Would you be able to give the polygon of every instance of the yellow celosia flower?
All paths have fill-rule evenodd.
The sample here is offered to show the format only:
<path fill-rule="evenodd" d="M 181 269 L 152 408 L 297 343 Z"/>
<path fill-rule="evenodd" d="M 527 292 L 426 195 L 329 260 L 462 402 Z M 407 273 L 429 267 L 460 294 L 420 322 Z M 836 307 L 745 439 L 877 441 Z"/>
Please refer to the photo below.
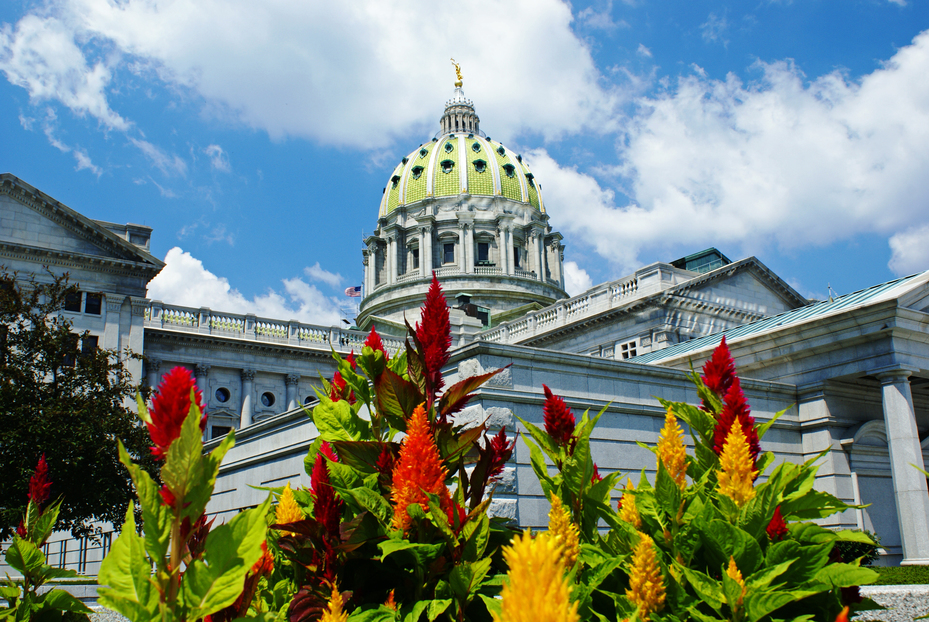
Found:
<path fill-rule="evenodd" d="M 342 607 L 344 603 L 342 596 L 336 584 L 333 584 L 331 596 L 326 610 L 323 611 L 320 622 L 347 622 L 348 614 L 343 611 Z"/>
<path fill-rule="evenodd" d="M 630 578 L 630 588 L 626 592 L 626 596 L 637 608 L 639 613 L 643 620 L 649 620 L 650 614 L 660 611 L 664 605 L 666 596 L 662 573 L 658 562 L 653 540 L 649 535 L 639 532 L 640 539 L 633 552 L 632 566 L 629 574 Z"/>
<path fill-rule="evenodd" d="M 741 573 L 736 564 L 733 556 L 730 556 L 730 561 L 727 569 L 726 574 L 737 583 L 738 583 L 741 588 L 741 592 L 737 602 L 735 603 L 730 603 L 730 606 L 734 608 L 742 605 L 742 603 L 747 590 L 746 586 Z"/>
<path fill-rule="evenodd" d="M 282 494 L 276 508 L 275 519 L 275 523 L 280 524 L 285 524 L 299 521 L 304 518 L 302 511 L 295 501 L 291 487 L 288 482 Z M 293 535 L 293 532 L 282 531 L 286 535 Z"/>
<path fill-rule="evenodd" d="M 501 591 L 501 614 L 493 614 L 494 622 L 578 622 L 577 602 L 572 602 L 561 553 L 561 545 L 547 533 L 541 533 L 534 538 L 528 529 L 523 535 L 514 537 L 509 547 L 503 548 L 503 555 L 509 567 L 508 577 Z"/>
<path fill-rule="evenodd" d="M 567 570 L 573 569 L 580 553 L 579 540 L 579 528 L 573 523 L 571 515 L 563 505 L 559 496 L 553 495 L 551 509 L 549 515 L 549 532 L 562 547 L 563 561 Z"/>
<path fill-rule="evenodd" d="M 621 500 L 622 505 L 619 514 L 619 518 L 631 524 L 637 529 L 641 529 L 642 522 L 636 507 L 635 498 L 634 494 L 624 494 Z M 625 489 L 628 491 L 635 491 L 634 482 L 629 478 L 629 482 Z"/>
<path fill-rule="evenodd" d="M 749 445 L 742 429 L 741 423 L 737 418 L 733 423 L 720 455 L 720 464 L 721 468 L 718 472 L 718 489 L 720 493 L 731 498 L 738 508 L 742 507 L 756 495 L 752 484 L 758 472 L 754 470 L 754 464 L 749 451 Z"/>
<path fill-rule="evenodd" d="M 668 409 L 666 415 L 665 424 L 661 431 L 657 447 L 658 458 L 672 479 L 682 491 L 686 488 L 686 452 L 684 444 L 682 431 L 674 414 Z"/>

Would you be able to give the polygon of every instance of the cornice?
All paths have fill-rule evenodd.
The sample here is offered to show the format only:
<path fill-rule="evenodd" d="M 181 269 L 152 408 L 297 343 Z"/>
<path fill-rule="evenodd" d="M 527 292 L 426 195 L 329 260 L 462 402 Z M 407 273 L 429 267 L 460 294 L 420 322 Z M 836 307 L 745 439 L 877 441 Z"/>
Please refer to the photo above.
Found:
<path fill-rule="evenodd" d="M 331 350 L 325 349 L 317 349 L 305 346 L 282 343 L 274 343 L 248 340 L 208 334 L 200 334 L 147 326 L 144 328 L 146 335 L 146 349 L 159 342 L 194 346 L 201 350 L 231 352 L 240 352 L 245 351 L 265 353 L 273 353 L 279 358 L 289 358 L 295 360 L 317 359 L 331 360 Z M 147 335 L 154 337 L 151 341 Z"/>
<path fill-rule="evenodd" d="M 118 276 L 145 277 L 150 281 L 162 268 L 140 262 L 84 254 L 30 246 L 21 244 L 12 244 L 0 242 L 0 257 L 47 264 L 72 269 L 91 268 L 95 271 Z"/>

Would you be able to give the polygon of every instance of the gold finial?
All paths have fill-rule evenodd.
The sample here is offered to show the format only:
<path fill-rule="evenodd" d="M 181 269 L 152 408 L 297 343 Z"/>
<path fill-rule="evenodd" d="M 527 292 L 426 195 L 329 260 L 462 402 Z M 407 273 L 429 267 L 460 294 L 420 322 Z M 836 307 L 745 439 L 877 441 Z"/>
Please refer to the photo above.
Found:
<path fill-rule="evenodd" d="M 457 79 L 455 83 L 455 88 L 461 88 L 463 84 L 462 76 L 460 66 L 460 64 L 456 62 L 454 58 L 451 58 L 451 62 L 455 68 L 456 75 Z"/>

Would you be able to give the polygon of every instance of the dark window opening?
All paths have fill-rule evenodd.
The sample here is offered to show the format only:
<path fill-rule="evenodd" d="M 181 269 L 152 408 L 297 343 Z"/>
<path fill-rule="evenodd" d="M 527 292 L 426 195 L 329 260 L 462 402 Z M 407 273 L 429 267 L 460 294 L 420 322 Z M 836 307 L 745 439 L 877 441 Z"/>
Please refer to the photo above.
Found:
<path fill-rule="evenodd" d="M 455 259 L 455 254 L 454 250 L 455 246 L 454 243 L 447 243 L 443 245 L 443 263 L 454 263 Z"/>
<path fill-rule="evenodd" d="M 504 156 L 506 153 L 505 149 L 502 145 L 498 147 L 497 152 L 499 155 Z"/>
<path fill-rule="evenodd" d="M 478 142 L 474 142 L 473 144 L 472 142 L 472 150 L 477 153 L 481 152 L 481 147 L 479 143 Z"/>
<path fill-rule="evenodd" d="M 485 242 L 478 242 L 478 262 L 489 262 L 489 243 Z"/>
<path fill-rule="evenodd" d="M 225 403 L 229 400 L 231 396 L 231 392 L 227 388 L 221 387 L 216 390 L 214 395 L 217 401 L 221 403 Z"/>
<path fill-rule="evenodd" d="M 80 312 L 81 308 L 82 294 L 80 291 L 75 291 L 67 294 L 65 298 L 64 310 L 71 312 Z"/>
<path fill-rule="evenodd" d="M 98 349 L 99 336 L 89 335 L 82 338 L 81 343 L 81 354 L 86 355 L 90 354 Z"/>
<path fill-rule="evenodd" d="M 402 164 L 407 164 L 409 160 L 407 159 L 409 158 L 405 157 L 403 158 L 402 159 Z"/>
<path fill-rule="evenodd" d="M 515 246 L 514 247 L 514 267 L 517 268 L 521 268 L 520 259 L 520 251 L 519 247 Z"/>
<path fill-rule="evenodd" d="M 518 162 L 522 163 L 522 159 L 521 154 L 518 154 L 516 158 Z"/>
<path fill-rule="evenodd" d="M 454 146 L 449 142 L 447 142 L 444 147 L 444 149 L 446 153 L 450 153 L 454 150 Z"/>
<path fill-rule="evenodd" d="M 421 166 L 414 166 L 411 170 L 413 180 L 414 179 L 419 179 L 421 176 L 423 172 L 424 168 Z"/>
<path fill-rule="evenodd" d="M 415 248 L 411 250 L 412 260 L 412 266 L 414 270 L 419 268 L 419 248 Z"/>
<path fill-rule="evenodd" d="M 392 188 L 396 188 L 400 179 L 400 177 L 395 175 L 391 178 Z"/>
<path fill-rule="evenodd" d="M 261 401 L 262 405 L 266 407 L 270 407 L 274 405 L 275 401 L 275 396 L 270 392 L 266 392 L 261 395 Z"/>
<path fill-rule="evenodd" d="M 86 295 L 84 307 L 84 312 L 90 314 L 100 315 L 102 311 L 102 294 L 96 293 L 88 293 Z"/>
<path fill-rule="evenodd" d="M 211 434 L 210 438 L 213 439 L 225 437 L 233 428 L 230 426 L 211 426 Z"/>
<path fill-rule="evenodd" d="M 482 160 L 475 160 L 473 163 L 476 172 L 481 173 L 485 172 L 486 168 L 486 161 Z"/>
<path fill-rule="evenodd" d="M 304 400 L 304 405 L 308 405 L 314 402 L 316 398 L 312 395 L 308 395 Z"/>
<path fill-rule="evenodd" d="M 73 367 L 75 363 L 79 340 L 79 335 L 73 333 L 68 335 L 64 345 L 64 353 L 62 359 L 62 367 Z"/>
<path fill-rule="evenodd" d="M 534 175 L 531 173 L 526 173 L 526 178 L 530 186 L 534 187 Z"/>
<path fill-rule="evenodd" d="M 441 162 L 442 172 L 448 174 L 453 170 L 454 166 L 454 162 L 450 160 L 444 160 Z"/>
<path fill-rule="evenodd" d="M 422 148 L 419 153 L 419 157 L 421 158 L 425 158 L 428 153 L 428 151 L 424 148 Z"/>
<path fill-rule="evenodd" d="M 515 166 L 511 164 L 505 164 L 503 167 L 504 171 L 507 176 L 507 177 L 511 178 L 515 177 Z"/>

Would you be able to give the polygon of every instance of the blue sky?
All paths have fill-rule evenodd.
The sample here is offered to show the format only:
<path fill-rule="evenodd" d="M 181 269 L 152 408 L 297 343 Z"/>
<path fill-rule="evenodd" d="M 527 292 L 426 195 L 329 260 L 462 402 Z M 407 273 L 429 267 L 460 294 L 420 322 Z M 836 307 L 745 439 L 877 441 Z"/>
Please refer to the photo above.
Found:
<path fill-rule="evenodd" d="M 329 324 L 338 322 L 344 287 L 361 283 L 361 239 L 375 227 L 379 198 L 397 161 L 433 135 L 453 84 L 452 55 L 463 65 L 465 93 L 474 101 L 484 132 L 523 154 L 540 182 L 552 225 L 565 236 L 569 292 L 714 245 L 734 260 L 753 254 L 806 296 L 825 297 L 828 284 L 840 294 L 929 267 L 929 31 L 929 4 L 910 0 L 805 0 L 744 3 L 650 1 L 565 3 L 549 0 L 414 2 L 357 1 L 352 3 L 224 0 L 15 0 L 0 4 L 0 170 L 17 176 L 91 218 L 153 226 L 153 253 L 169 262 L 149 293 L 167 302 Z"/>

